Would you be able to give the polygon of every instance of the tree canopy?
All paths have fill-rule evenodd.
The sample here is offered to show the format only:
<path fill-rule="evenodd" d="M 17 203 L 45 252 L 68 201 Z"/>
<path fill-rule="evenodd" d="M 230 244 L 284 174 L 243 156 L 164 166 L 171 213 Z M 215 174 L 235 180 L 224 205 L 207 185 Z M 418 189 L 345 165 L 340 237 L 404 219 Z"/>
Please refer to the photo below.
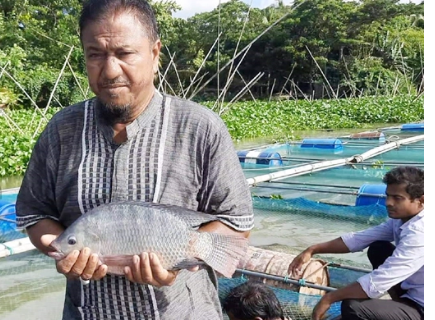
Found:
<path fill-rule="evenodd" d="M 333 0 L 297 0 L 289 7 L 281 1 L 265 9 L 252 8 L 240 0 L 233 0 L 223 3 L 212 11 L 199 14 L 187 19 L 174 18 L 172 14 L 181 8 L 172 0 L 155 1 L 150 1 L 157 15 L 163 45 L 158 85 L 166 92 L 199 100 L 231 100 L 239 95 L 243 98 L 266 98 L 280 93 L 294 99 L 308 96 L 336 98 L 375 95 L 392 95 L 400 93 L 418 95 L 423 92 L 424 68 L 424 4 L 401 3 L 397 0 L 367 0 L 355 1 Z M 0 105 L 19 105 L 44 107 L 48 105 L 65 106 L 91 96 L 87 84 L 83 55 L 78 34 L 78 22 L 82 0 L 3 0 L 0 4 Z"/>

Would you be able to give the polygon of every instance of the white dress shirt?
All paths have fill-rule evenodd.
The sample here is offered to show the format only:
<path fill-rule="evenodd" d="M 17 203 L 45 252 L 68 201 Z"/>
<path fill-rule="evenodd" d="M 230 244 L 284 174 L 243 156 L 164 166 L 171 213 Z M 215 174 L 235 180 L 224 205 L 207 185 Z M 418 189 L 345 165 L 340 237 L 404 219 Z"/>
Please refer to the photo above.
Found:
<path fill-rule="evenodd" d="M 389 219 L 385 223 L 359 232 L 349 233 L 342 236 L 342 239 L 351 252 L 361 251 L 366 248 L 374 241 L 394 241 L 396 248 L 391 256 L 377 269 L 368 274 L 361 277 L 358 281 L 367 295 L 371 298 L 378 298 L 385 294 L 390 288 L 402 281 L 401 287 L 408 292 L 402 296 L 413 300 L 424 308 L 424 210 L 417 215 L 405 223 L 400 219 Z"/>

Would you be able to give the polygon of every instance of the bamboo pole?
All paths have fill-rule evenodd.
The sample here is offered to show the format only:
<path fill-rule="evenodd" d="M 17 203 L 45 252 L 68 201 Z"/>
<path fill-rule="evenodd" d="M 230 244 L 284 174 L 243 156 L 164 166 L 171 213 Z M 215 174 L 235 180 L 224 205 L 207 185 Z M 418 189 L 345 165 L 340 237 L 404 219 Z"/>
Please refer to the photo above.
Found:
<path fill-rule="evenodd" d="M 12 255 L 17 254 L 36 249 L 30 241 L 31 240 L 27 237 L 25 238 L 19 239 L 7 242 L 0 244 L 0 258 L 6 257 Z"/>
<path fill-rule="evenodd" d="M 245 80 L 241 73 L 238 70 L 236 71 L 239 76 L 246 87 L 248 85 Z M 256 101 L 256 99 L 251 90 L 249 89 L 248 91 L 251 96 L 251 97 L 255 103 Z"/>
<path fill-rule="evenodd" d="M 200 72 L 204 66 L 206 62 L 211 54 L 214 48 L 218 42 L 218 38 L 219 40 L 223 32 L 221 32 L 215 40 L 215 41 L 209 50 L 207 54 L 204 58 L 200 66 L 196 72 L 194 77 L 191 81 L 183 96 L 183 98 L 186 98 L 186 96 L 190 91 L 191 88 L 195 82 Z"/>
<path fill-rule="evenodd" d="M 285 19 L 289 14 L 290 16 L 290 12 L 288 13 L 287 13 L 268 27 L 262 32 L 246 46 L 240 51 L 238 52 L 236 56 L 235 56 L 221 68 L 218 70 L 216 74 L 215 74 L 204 83 L 203 83 L 201 87 L 194 92 L 188 99 L 192 99 L 197 93 L 203 89 L 214 79 L 219 76 L 220 73 L 226 68 L 232 64 L 234 60 L 235 60 L 247 50 L 249 50 L 253 44 L 271 29 L 276 25 Z M 306 1 L 303 1 L 297 5 L 294 9 L 303 3 Z"/>
<path fill-rule="evenodd" d="M 416 142 L 424 140 L 424 135 L 420 135 L 413 137 L 396 141 L 370 150 L 360 155 L 355 155 L 348 158 L 324 161 L 311 164 L 303 165 L 299 167 L 289 169 L 247 179 L 248 184 L 251 186 L 259 183 L 273 180 L 282 179 L 294 176 L 298 176 L 311 173 L 342 166 L 347 164 L 358 163 L 368 159 L 392 150 L 398 148 L 402 145 L 410 144 Z"/>

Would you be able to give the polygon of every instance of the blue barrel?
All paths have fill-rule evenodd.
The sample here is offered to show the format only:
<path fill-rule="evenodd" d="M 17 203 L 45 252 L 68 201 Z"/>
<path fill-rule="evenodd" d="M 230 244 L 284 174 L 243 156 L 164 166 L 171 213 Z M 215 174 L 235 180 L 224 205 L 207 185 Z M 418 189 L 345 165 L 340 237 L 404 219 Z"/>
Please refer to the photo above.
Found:
<path fill-rule="evenodd" d="M 342 150 L 343 148 L 343 144 L 341 140 L 339 139 L 304 139 L 301 145 L 301 148 L 314 148 L 325 149 L 338 150 Z"/>
<path fill-rule="evenodd" d="M 275 166 L 282 166 L 283 164 L 282 158 L 280 154 L 276 152 L 258 151 L 238 151 L 237 154 L 241 163 L 250 164 L 264 165 Z"/>
<path fill-rule="evenodd" d="M 355 205 L 358 206 L 372 205 L 377 204 L 385 206 L 386 194 L 386 184 L 363 184 L 359 189 Z"/>
<path fill-rule="evenodd" d="M 420 132 L 424 132 L 424 123 L 409 123 L 411 124 L 406 124 L 402 125 L 401 130 L 402 131 L 411 131 Z"/>
<path fill-rule="evenodd" d="M 16 231 L 16 216 L 15 203 L 2 200 L 0 200 L 0 236 L 12 231 Z"/>

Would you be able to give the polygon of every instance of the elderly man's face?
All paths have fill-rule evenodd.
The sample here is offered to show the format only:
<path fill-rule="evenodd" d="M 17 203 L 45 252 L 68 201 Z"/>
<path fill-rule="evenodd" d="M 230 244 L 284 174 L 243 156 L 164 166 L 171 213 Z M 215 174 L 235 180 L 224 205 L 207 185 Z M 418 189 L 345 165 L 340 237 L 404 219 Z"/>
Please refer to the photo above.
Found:
<path fill-rule="evenodd" d="M 140 21 L 131 13 L 122 12 L 89 24 L 84 29 L 82 33 L 82 42 L 84 49 L 88 77 L 91 89 L 108 108 L 115 110 L 124 108 L 139 108 L 149 101 L 154 91 L 154 76 L 157 71 L 161 44 L 159 40 L 154 43 L 150 42 Z"/>

